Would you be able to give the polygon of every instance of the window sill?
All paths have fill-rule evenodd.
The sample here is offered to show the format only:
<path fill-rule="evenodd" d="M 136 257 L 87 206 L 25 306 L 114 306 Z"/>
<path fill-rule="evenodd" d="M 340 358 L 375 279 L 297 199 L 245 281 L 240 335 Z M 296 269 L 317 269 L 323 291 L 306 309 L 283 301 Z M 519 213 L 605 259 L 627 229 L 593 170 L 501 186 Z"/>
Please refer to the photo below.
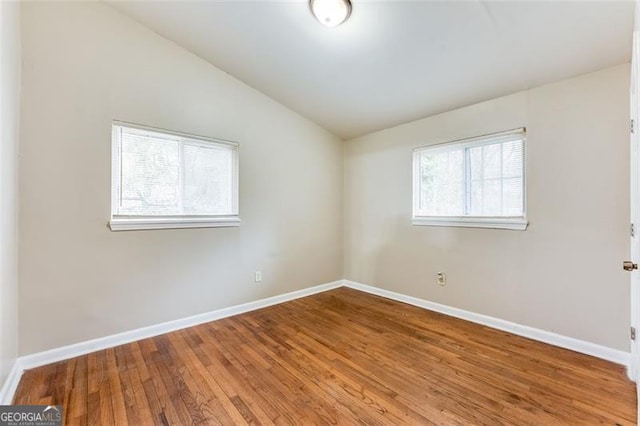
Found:
<path fill-rule="evenodd" d="M 527 219 L 519 218 L 493 218 L 471 217 L 414 217 L 412 220 L 412 225 L 425 226 L 460 227 L 487 228 L 496 229 L 519 230 L 526 230 L 528 223 Z"/>
<path fill-rule="evenodd" d="M 158 229 L 206 228 L 221 227 L 236 227 L 240 226 L 240 219 L 236 216 L 228 217 L 201 217 L 197 218 L 189 217 L 182 218 L 178 217 L 146 218 L 112 218 L 109 224 L 111 231 L 145 230 Z"/>

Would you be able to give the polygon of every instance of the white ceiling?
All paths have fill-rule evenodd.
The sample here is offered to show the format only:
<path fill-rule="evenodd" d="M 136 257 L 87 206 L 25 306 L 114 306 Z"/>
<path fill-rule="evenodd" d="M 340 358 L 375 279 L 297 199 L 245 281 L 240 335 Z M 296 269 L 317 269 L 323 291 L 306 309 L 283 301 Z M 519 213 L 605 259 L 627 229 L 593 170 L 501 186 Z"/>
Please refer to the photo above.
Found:
<path fill-rule="evenodd" d="M 339 28 L 326 28 L 312 18 L 307 1 L 263 1 L 160 2 L 154 1 L 110 3 L 115 7 L 160 34 L 345 139 L 517 91 L 629 61 L 633 23 L 633 2 L 557 1 L 411 1 L 354 1 L 351 18 Z"/>

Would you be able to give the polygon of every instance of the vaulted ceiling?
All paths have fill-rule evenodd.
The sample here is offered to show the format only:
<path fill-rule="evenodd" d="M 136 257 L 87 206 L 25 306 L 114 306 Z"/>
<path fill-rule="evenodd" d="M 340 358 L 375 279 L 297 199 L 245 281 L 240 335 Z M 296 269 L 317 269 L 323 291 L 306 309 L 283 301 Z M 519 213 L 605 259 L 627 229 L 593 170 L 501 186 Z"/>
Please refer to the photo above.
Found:
<path fill-rule="evenodd" d="M 346 23 L 336 28 L 325 28 L 315 20 L 306 1 L 261 1 L 160 2 L 154 1 L 110 3 L 115 7 L 160 34 L 345 139 L 481 101 L 630 61 L 634 5 L 632 1 L 445 1 L 354 1 L 352 15 Z"/>

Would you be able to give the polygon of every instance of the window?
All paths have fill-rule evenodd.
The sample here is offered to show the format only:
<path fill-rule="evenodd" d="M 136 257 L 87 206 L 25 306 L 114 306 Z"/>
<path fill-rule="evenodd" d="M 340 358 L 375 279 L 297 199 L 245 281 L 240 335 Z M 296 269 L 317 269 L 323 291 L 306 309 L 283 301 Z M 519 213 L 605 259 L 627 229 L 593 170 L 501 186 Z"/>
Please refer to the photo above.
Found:
<path fill-rule="evenodd" d="M 112 230 L 152 229 L 173 228 L 238 226 L 240 222 L 238 215 L 238 147 L 235 143 L 145 127 L 126 123 L 114 122 L 112 128 L 112 214 L 110 224 Z"/>
<path fill-rule="evenodd" d="M 413 154 L 414 168 L 414 179 L 413 190 L 414 196 L 413 225 L 458 226 L 483 227 L 525 230 L 527 225 L 525 198 L 525 129 L 519 129 L 507 132 L 415 149 Z"/>

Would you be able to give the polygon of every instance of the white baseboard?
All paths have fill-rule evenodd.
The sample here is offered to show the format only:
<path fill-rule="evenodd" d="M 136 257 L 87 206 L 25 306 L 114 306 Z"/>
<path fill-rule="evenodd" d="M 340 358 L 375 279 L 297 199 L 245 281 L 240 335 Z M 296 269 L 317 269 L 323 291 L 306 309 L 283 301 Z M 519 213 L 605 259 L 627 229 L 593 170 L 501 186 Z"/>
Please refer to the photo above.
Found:
<path fill-rule="evenodd" d="M 343 282 L 341 280 L 324 284 L 271 297 L 184 318 L 120 333 L 49 350 L 20 357 L 19 361 L 23 370 L 29 369 L 113 347 L 139 340 L 152 337 L 201 324 L 255 310 L 322 292 L 343 286 Z"/>
<path fill-rule="evenodd" d="M 6 379 L 5 383 L 0 390 L 0 405 L 9 405 L 13 402 L 13 397 L 17 388 L 21 377 L 24 370 L 22 367 L 20 358 L 16 359 L 10 372 Z"/>
<path fill-rule="evenodd" d="M 16 361 L 4 385 L 0 391 L 0 405 L 10 404 L 13 398 L 22 374 L 25 370 L 151 337 L 259 309 L 319 293 L 344 286 L 469 321 L 546 343 L 628 366 L 630 361 L 630 353 L 546 331 L 436 303 L 383 289 L 347 280 L 339 280 L 333 282 L 263 299 L 159 324 L 128 331 L 20 357 Z"/>
<path fill-rule="evenodd" d="M 589 355 L 629 367 L 630 361 L 630 353 L 618 350 L 597 344 L 565 336 L 551 332 L 472 312 L 402 294 L 376 287 L 347 280 L 344 280 L 344 285 L 348 287 L 429 310 L 437 312 L 521 336 L 577 352 Z"/>

